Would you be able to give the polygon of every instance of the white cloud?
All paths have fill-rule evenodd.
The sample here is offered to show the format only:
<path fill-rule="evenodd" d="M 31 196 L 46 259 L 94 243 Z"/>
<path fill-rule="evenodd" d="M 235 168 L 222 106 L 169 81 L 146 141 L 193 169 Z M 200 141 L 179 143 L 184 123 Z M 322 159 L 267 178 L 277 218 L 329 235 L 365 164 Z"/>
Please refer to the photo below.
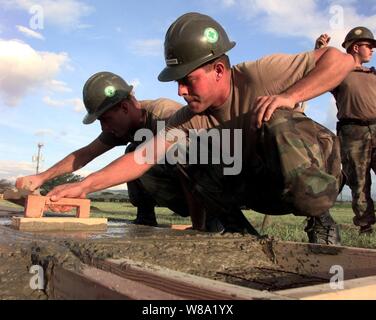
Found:
<path fill-rule="evenodd" d="M 35 174 L 36 170 L 36 164 L 31 162 L 20 162 L 12 161 L 0 160 L 0 179 L 4 179 L 8 180 L 13 183 L 15 183 L 16 179 L 23 176 L 31 175 Z M 81 169 L 77 171 L 74 173 L 84 178 L 94 172 L 91 170 Z M 111 190 L 118 190 L 120 189 L 127 190 L 127 184 L 122 184 L 108 189 Z M 43 167 L 40 171 L 44 171 Z"/>
<path fill-rule="evenodd" d="M 131 44 L 131 50 L 132 50 L 134 54 L 142 56 L 159 56 L 161 51 L 162 53 L 163 51 L 163 41 L 159 39 L 147 39 L 143 40 L 139 40 L 135 41 Z"/>
<path fill-rule="evenodd" d="M 0 5 L 1 3 L 5 9 L 20 9 L 25 11 L 28 13 L 33 6 L 37 5 L 41 7 L 43 16 L 47 25 L 53 25 L 68 30 L 79 28 L 86 28 L 88 25 L 81 23 L 82 18 L 89 15 L 94 11 L 93 7 L 79 0 L 58 0 L 60 1 L 52 0 L 0 0 Z M 32 15 L 30 15 L 30 19 L 32 19 Z"/>
<path fill-rule="evenodd" d="M 79 113 L 84 112 L 85 112 L 85 107 L 83 102 L 82 99 L 78 98 L 65 99 L 61 100 L 52 99 L 51 97 L 47 96 L 43 97 L 43 102 L 48 105 L 54 107 L 61 107 L 72 106 L 74 111 Z"/>
<path fill-rule="evenodd" d="M 82 99 L 78 98 L 73 98 L 75 99 L 70 99 L 69 98 L 68 103 L 74 106 L 74 111 L 78 113 L 86 112 L 86 110 Z"/>
<path fill-rule="evenodd" d="M 328 108 L 327 107 L 327 112 L 325 122 L 322 124 L 334 132 L 336 132 L 337 114 L 337 109 L 336 102 L 333 96 L 331 96 L 330 99 L 330 104 Z"/>
<path fill-rule="evenodd" d="M 65 82 L 52 79 L 53 80 L 48 81 L 47 83 L 47 87 L 51 90 L 55 92 L 71 92 L 72 90 L 73 89 L 69 88 Z"/>
<path fill-rule="evenodd" d="M 65 101 L 61 100 L 55 100 L 49 97 L 50 96 L 47 96 L 43 97 L 43 102 L 49 106 L 56 107 L 64 107 L 66 105 Z"/>
<path fill-rule="evenodd" d="M 9 160 L 0 160 L 0 177 L 14 182 L 17 178 L 23 176 L 33 174 L 35 174 L 35 164 L 34 164 L 30 162 L 18 162 Z"/>
<path fill-rule="evenodd" d="M 19 25 L 16 26 L 16 27 L 18 31 L 19 31 L 25 35 L 29 37 L 35 38 L 37 39 L 44 40 L 44 39 L 43 35 L 26 27 Z"/>
<path fill-rule="evenodd" d="M 11 106 L 17 106 L 23 97 L 33 90 L 40 89 L 47 86 L 66 64 L 70 61 L 67 53 L 37 52 L 30 45 L 18 40 L 4 40 L 0 39 L 0 95 L 3 99 L 6 105 Z"/>
<path fill-rule="evenodd" d="M 315 0 L 306 0 L 302 1 L 288 0 L 236 0 L 232 1 L 226 0 L 219 0 L 225 8 L 231 5 L 239 10 L 242 17 L 249 20 L 252 26 L 282 37 L 302 37 L 312 41 L 312 48 L 315 39 L 322 33 L 328 33 L 332 36 L 331 46 L 340 47 L 343 40 L 349 30 L 358 25 L 364 25 L 375 31 L 376 27 L 376 15 L 370 15 L 366 16 L 358 13 L 353 1 L 338 1 L 326 7 L 322 7 L 322 2 Z M 340 12 L 343 8 L 343 20 Z"/>
<path fill-rule="evenodd" d="M 225 7 L 229 7 L 234 5 L 235 4 L 235 0 L 222 0 L 222 2 Z"/>
<path fill-rule="evenodd" d="M 55 134 L 55 132 L 53 130 L 49 129 L 39 129 L 41 130 L 37 130 L 34 134 L 36 136 L 42 137 L 47 136 L 54 136 Z"/>

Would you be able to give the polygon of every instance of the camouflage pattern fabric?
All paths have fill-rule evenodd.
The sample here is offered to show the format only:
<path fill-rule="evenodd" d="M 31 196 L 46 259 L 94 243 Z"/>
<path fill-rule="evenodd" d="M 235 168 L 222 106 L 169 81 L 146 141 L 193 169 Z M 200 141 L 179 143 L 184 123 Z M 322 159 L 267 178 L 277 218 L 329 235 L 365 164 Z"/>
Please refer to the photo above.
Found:
<path fill-rule="evenodd" d="M 352 192 L 352 206 L 355 216 L 353 220 L 356 226 L 365 226 L 375 224 L 376 220 L 375 218 L 374 205 L 371 195 L 371 168 L 375 173 L 376 165 L 376 124 L 366 126 L 349 124 L 339 128 L 338 133 L 341 144 L 341 152 L 343 169 L 347 177 L 347 183 Z"/>
<path fill-rule="evenodd" d="M 146 206 L 153 206 L 157 204 L 160 206 L 168 208 L 181 216 L 185 217 L 189 216 L 188 206 L 185 199 L 183 190 L 181 186 L 178 174 L 176 167 L 167 165 L 156 165 L 138 179 L 127 183 L 130 201 L 135 207 Z M 137 144 L 133 143 L 128 145 L 125 154 L 136 150 Z"/>
<path fill-rule="evenodd" d="M 341 183 L 341 162 L 338 138 L 331 131 L 308 118 L 303 113 L 284 110 L 277 110 L 270 121 L 264 124 L 258 132 L 259 135 L 256 150 L 249 159 L 244 162 L 242 174 L 235 176 L 223 176 L 223 171 L 220 165 L 196 166 L 189 167 L 187 173 L 195 183 L 195 191 L 218 207 L 230 210 L 235 206 L 245 206 L 258 212 L 272 215 L 291 214 L 302 216 L 320 216 L 328 211 L 335 203 Z"/>
<path fill-rule="evenodd" d="M 339 140 L 331 131 L 307 117 L 303 113 L 281 110 L 276 112 L 274 117 L 267 123 L 263 127 L 260 134 L 258 146 L 264 172 L 273 179 L 277 179 L 277 194 L 283 204 L 291 209 L 295 215 L 312 216 L 319 216 L 330 209 L 336 201 L 341 183 L 341 165 Z"/>

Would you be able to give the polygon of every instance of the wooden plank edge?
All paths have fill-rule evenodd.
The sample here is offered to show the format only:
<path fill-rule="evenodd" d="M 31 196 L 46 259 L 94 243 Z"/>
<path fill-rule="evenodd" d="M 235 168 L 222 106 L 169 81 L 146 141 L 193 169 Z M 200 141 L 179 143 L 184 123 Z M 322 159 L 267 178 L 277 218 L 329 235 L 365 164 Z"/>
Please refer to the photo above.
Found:
<path fill-rule="evenodd" d="M 181 300 L 182 298 L 178 296 L 169 294 L 159 290 L 147 286 L 141 283 L 126 279 L 111 273 L 90 266 L 84 265 L 80 273 L 66 269 L 60 266 L 55 266 L 51 277 L 50 288 L 53 299 L 66 300 L 155 300 Z"/>
<path fill-rule="evenodd" d="M 331 288 L 330 283 L 306 287 L 277 291 L 277 294 L 297 299 L 306 300 L 376 300 L 376 276 L 371 276 L 357 279 L 347 280 L 343 281 L 343 289 Z M 338 286 L 338 283 L 333 284 Z"/>
<path fill-rule="evenodd" d="M 17 230 L 22 231 L 87 231 L 85 230 L 94 231 L 105 231 L 107 228 L 107 218 L 86 218 L 64 217 L 63 218 L 57 217 L 28 218 L 22 217 L 12 217 L 12 227 Z"/>
<path fill-rule="evenodd" d="M 96 267 L 110 272 L 131 280 L 144 283 L 146 285 L 176 295 L 181 296 L 188 300 L 252 300 L 256 299 L 269 300 L 289 300 L 290 298 L 276 294 L 235 285 L 185 273 L 149 264 L 136 262 L 129 259 L 120 259 L 116 260 L 112 259 L 102 260 L 93 259 L 92 263 Z"/>

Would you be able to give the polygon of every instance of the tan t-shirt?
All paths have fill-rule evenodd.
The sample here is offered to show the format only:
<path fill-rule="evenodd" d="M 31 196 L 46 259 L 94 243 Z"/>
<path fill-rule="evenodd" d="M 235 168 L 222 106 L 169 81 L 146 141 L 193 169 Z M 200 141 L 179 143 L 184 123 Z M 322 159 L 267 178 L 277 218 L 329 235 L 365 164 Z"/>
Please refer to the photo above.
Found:
<path fill-rule="evenodd" d="M 256 129 L 251 124 L 251 112 L 256 104 L 256 99 L 260 96 L 280 94 L 285 91 L 308 73 L 314 68 L 315 64 L 314 52 L 308 52 L 303 54 L 293 55 L 279 54 L 268 56 L 256 61 L 250 62 L 245 62 L 232 67 L 231 86 L 231 92 L 226 102 L 220 108 L 209 108 L 204 112 L 200 114 L 194 114 L 187 106 L 180 110 L 172 116 L 168 123 L 167 130 L 176 129 L 182 130 L 188 135 L 190 129 L 209 129 L 213 128 L 226 129 L 242 129 L 242 137 L 243 159 L 247 159 L 249 154 L 253 153 L 253 148 L 256 137 L 255 133 Z"/>
<path fill-rule="evenodd" d="M 144 100 L 140 101 L 141 109 L 145 110 L 146 119 L 145 123 L 144 128 L 152 131 L 155 136 L 157 132 L 157 121 L 165 121 L 166 124 L 168 120 L 176 111 L 182 108 L 182 105 L 170 99 L 161 98 L 156 100 Z M 130 142 L 134 142 L 133 132 L 131 135 L 125 137 L 119 138 L 112 134 L 107 132 L 102 132 L 98 138 L 101 142 L 109 146 L 115 147 L 116 146 L 125 145 Z"/>
<path fill-rule="evenodd" d="M 355 70 L 348 75 L 345 79 L 333 92 L 337 104 L 338 112 L 337 116 L 339 120 L 344 119 L 376 120 L 376 75 L 374 70 L 365 70 Z"/>

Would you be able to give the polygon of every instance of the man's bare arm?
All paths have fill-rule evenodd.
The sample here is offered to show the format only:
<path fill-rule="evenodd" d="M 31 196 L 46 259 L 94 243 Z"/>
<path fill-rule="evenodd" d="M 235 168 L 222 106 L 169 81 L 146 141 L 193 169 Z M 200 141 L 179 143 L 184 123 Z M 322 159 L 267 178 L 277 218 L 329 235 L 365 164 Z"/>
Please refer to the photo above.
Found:
<path fill-rule="evenodd" d="M 343 53 L 334 48 L 328 47 L 320 49 L 314 51 L 316 65 L 314 69 L 303 78 L 297 82 L 287 90 L 280 95 L 259 97 L 255 111 L 257 115 L 257 127 L 261 127 L 263 121 L 268 121 L 273 113 L 278 108 L 288 108 L 293 109 L 296 104 L 303 101 L 307 101 L 333 89 L 338 86 L 355 66 L 355 60 L 351 55 Z"/>
<path fill-rule="evenodd" d="M 83 167 L 88 163 L 100 155 L 113 148 L 112 147 L 104 144 L 98 139 L 96 139 L 88 145 L 84 147 L 73 152 L 57 163 L 47 170 L 36 175 L 34 175 L 18 178 L 16 182 L 16 187 L 20 189 L 28 189 L 33 191 L 39 187 L 45 182 L 66 173 L 71 173 Z"/>
<path fill-rule="evenodd" d="M 290 95 L 294 101 L 305 101 L 316 97 L 337 87 L 355 67 L 355 60 L 351 55 L 343 53 L 334 48 L 323 48 L 314 51 L 316 63 L 316 67 L 306 76 L 285 92 L 285 94 Z"/>
<path fill-rule="evenodd" d="M 84 198 L 89 193 L 101 190 L 137 179 L 150 169 L 158 160 L 163 157 L 166 151 L 170 146 L 163 137 L 159 135 L 135 151 L 120 157 L 104 168 L 90 175 L 80 182 L 62 185 L 53 189 L 48 195 L 52 197 L 51 200 L 56 201 L 63 197 L 78 198 Z M 148 152 L 145 150 L 154 150 L 152 159 L 148 162 L 142 161 Z"/>

